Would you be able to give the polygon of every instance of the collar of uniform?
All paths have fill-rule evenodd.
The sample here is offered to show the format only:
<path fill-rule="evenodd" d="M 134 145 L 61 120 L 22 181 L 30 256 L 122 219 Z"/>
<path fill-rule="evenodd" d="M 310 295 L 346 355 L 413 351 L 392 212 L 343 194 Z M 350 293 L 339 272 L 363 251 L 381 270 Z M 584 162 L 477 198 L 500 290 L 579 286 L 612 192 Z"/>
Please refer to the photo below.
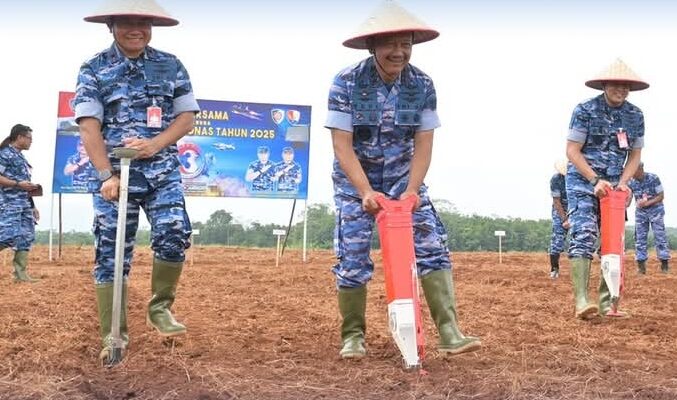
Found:
<path fill-rule="evenodd" d="M 25 162 L 27 163 L 27 161 L 20 150 L 15 147 L 11 144 L 10 143 L 7 147 L 12 151 L 20 158 Z"/>

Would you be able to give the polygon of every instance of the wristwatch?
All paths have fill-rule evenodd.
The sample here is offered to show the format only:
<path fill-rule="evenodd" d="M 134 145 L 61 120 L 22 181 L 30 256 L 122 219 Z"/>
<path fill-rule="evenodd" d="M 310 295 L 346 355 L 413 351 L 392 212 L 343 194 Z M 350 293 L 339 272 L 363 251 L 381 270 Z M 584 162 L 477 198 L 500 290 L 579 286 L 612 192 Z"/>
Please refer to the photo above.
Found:
<path fill-rule="evenodd" d="M 589 183 L 594 187 L 598 183 L 600 179 L 597 175 L 595 176 L 589 180 Z"/>
<path fill-rule="evenodd" d="M 106 170 L 102 170 L 98 171 L 98 179 L 101 181 L 99 182 L 104 182 L 113 176 L 112 171 L 108 169 L 104 169 Z"/>

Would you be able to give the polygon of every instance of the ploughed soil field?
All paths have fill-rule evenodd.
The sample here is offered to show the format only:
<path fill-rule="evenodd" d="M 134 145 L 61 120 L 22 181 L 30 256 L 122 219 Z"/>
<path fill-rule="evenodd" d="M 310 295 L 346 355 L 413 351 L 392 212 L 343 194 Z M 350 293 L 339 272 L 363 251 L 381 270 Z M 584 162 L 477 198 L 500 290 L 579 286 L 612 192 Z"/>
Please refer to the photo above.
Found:
<path fill-rule="evenodd" d="M 436 333 L 423 299 L 423 315 L 428 347 L 423 370 L 406 371 L 388 330 L 381 257 L 377 251 L 372 255 L 378 267 L 369 289 L 367 315 L 367 357 L 359 361 L 342 361 L 339 357 L 339 319 L 334 282 L 330 269 L 334 261 L 331 251 L 311 251 L 305 264 L 299 250 L 288 250 L 275 268 L 275 250 L 214 247 L 197 247 L 190 250 L 174 308 L 177 318 L 188 326 L 188 335 L 172 341 L 164 340 L 145 325 L 145 312 L 150 290 L 151 252 L 145 247 L 136 251 L 129 292 L 129 327 L 131 342 L 124 363 L 110 369 L 101 367 L 97 359 L 99 351 L 98 326 L 91 270 L 93 248 L 65 247 L 60 260 L 49 263 L 47 247 L 36 247 L 30 254 L 29 273 L 42 280 L 33 284 L 16 284 L 11 281 L 11 251 L 0 252 L 0 399 L 423 399 L 677 399 L 677 274 L 660 275 L 658 261 L 650 260 L 647 276 L 637 276 L 632 255 L 626 255 L 626 289 L 620 304 L 631 318 L 578 321 L 573 316 L 573 300 L 568 261 L 563 256 L 561 277 L 553 282 L 548 275 L 548 256 L 542 253 L 505 253 L 501 265 L 495 253 L 453 253 L 460 324 L 464 333 L 482 337 L 483 348 L 477 352 L 442 359 L 435 351 Z M 596 301 L 600 264 L 594 261 L 590 292 Z"/>

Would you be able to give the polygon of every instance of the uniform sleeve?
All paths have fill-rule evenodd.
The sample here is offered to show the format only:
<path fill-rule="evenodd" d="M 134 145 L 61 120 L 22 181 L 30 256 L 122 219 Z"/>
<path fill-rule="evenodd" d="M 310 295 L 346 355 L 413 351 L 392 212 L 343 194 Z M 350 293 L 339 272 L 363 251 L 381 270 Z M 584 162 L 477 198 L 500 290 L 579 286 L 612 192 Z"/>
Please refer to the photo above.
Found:
<path fill-rule="evenodd" d="M 185 112 L 200 112 L 199 106 L 193 92 L 189 74 L 181 62 L 177 58 L 177 63 L 178 67 L 173 101 L 173 106 L 175 115 Z"/>
<path fill-rule="evenodd" d="M 550 183 L 551 197 L 556 198 L 561 198 L 562 196 L 561 190 L 559 185 L 558 184 L 558 176 L 556 175 L 551 178 Z"/>
<path fill-rule="evenodd" d="M 424 107 L 421 113 L 421 125 L 417 129 L 417 131 L 424 131 L 436 129 L 441 126 L 441 123 L 437 111 L 437 102 L 436 91 L 433 82 L 430 80 L 426 86 L 425 93 L 425 102 Z"/>
<path fill-rule="evenodd" d="M 1 148 L 0 150 L 0 175 L 2 175 L 6 177 L 5 175 L 7 168 L 7 167 L 9 164 L 8 160 Z"/>
<path fill-rule="evenodd" d="M 662 184 L 659 177 L 657 176 L 655 176 L 655 180 L 654 184 L 655 186 L 655 190 L 656 194 L 659 194 L 663 192 L 664 190 L 662 186 Z"/>
<path fill-rule="evenodd" d="M 78 75 L 75 96 L 72 104 L 75 114 L 75 118 L 76 124 L 81 118 L 90 117 L 95 118 L 103 123 L 103 104 L 98 81 L 94 72 L 90 65 L 85 62 L 80 69 Z"/>
<path fill-rule="evenodd" d="M 573 141 L 579 143 L 585 143 L 587 137 L 590 117 L 588 113 L 579 105 L 574 109 L 571 119 L 569 127 L 569 132 L 567 136 L 567 140 Z"/>
<path fill-rule="evenodd" d="M 340 74 L 335 77 L 330 89 L 328 101 L 328 112 L 325 127 L 331 129 L 338 129 L 350 132 L 353 132 L 352 115 L 352 106 L 350 102 L 350 95 L 347 88 L 347 82 L 344 75 Z"/>

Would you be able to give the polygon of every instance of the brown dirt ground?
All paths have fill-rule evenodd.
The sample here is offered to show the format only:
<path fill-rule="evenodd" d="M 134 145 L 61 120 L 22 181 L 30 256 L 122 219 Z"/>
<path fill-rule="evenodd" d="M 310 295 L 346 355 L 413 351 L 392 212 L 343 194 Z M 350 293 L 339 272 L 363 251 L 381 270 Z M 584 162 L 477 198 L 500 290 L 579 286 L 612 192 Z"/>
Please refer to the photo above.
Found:
<path fill-rule="evenodd" d="M 178 318 L 189 327 L 188 335 L 173 342 L 164 341 L 145 325 L 145 305 L 149 297 L 151 254 L 147 248 L 137 250 L 131 281 L 129 308 L 131 343 L 125 362 L 112 369 L 104 369 L 96 362 L 99 349 L 94 293 L 90 272 L 93 254 L 92 248 L 64 247 L 62 260 L 50 263 L 46 247 L 37 247 L 30 255 L 30 272 L 42 280 L 34 284 L 13 284 L 9 278 L 11 252 L 0 253 L 0 399 L 426 399 L 677 399 L 677 334 L 673 317 L 677 314 L 677 275 L 659 275 L 657 262 L 650 261 L 648 276 L 637 277 L 631 255 L 627 256 L 628 273 L 622 305 L 632 316 L 622 320 L 598 319 L 588 323 L 574 319 L 568 263 L 565 259 L 560 280 L 548 279 L 546 254 L 506 253 L 500 266 L 496 253 L 457 253 L 453 255 L 461 325 L 464 332 L 482 337 L 484 346 L 481 351 L 445 359 L 435 353 L 436 334 L 426 307 L 423 312 L 428 352 L 424 367 L 427 374 L 403 370 L 399 354 L 387 331 L 382 271 L 378 268 L 370 287 L 368 303 L 368 358 L 351 362 L 339 360 L 339 322 L 333 278 L 329 270 L 334 260 L 330 251 L 312 251 L 305 265 L 298 250 L 287 251 L 279 267 L 275 269 L 274 250 L 202 247 L 191 250 L 194 263 L 185 268 L 174 309 Z M 599 264 L 595 261 L 591 292 L 596 296 Z"/>

